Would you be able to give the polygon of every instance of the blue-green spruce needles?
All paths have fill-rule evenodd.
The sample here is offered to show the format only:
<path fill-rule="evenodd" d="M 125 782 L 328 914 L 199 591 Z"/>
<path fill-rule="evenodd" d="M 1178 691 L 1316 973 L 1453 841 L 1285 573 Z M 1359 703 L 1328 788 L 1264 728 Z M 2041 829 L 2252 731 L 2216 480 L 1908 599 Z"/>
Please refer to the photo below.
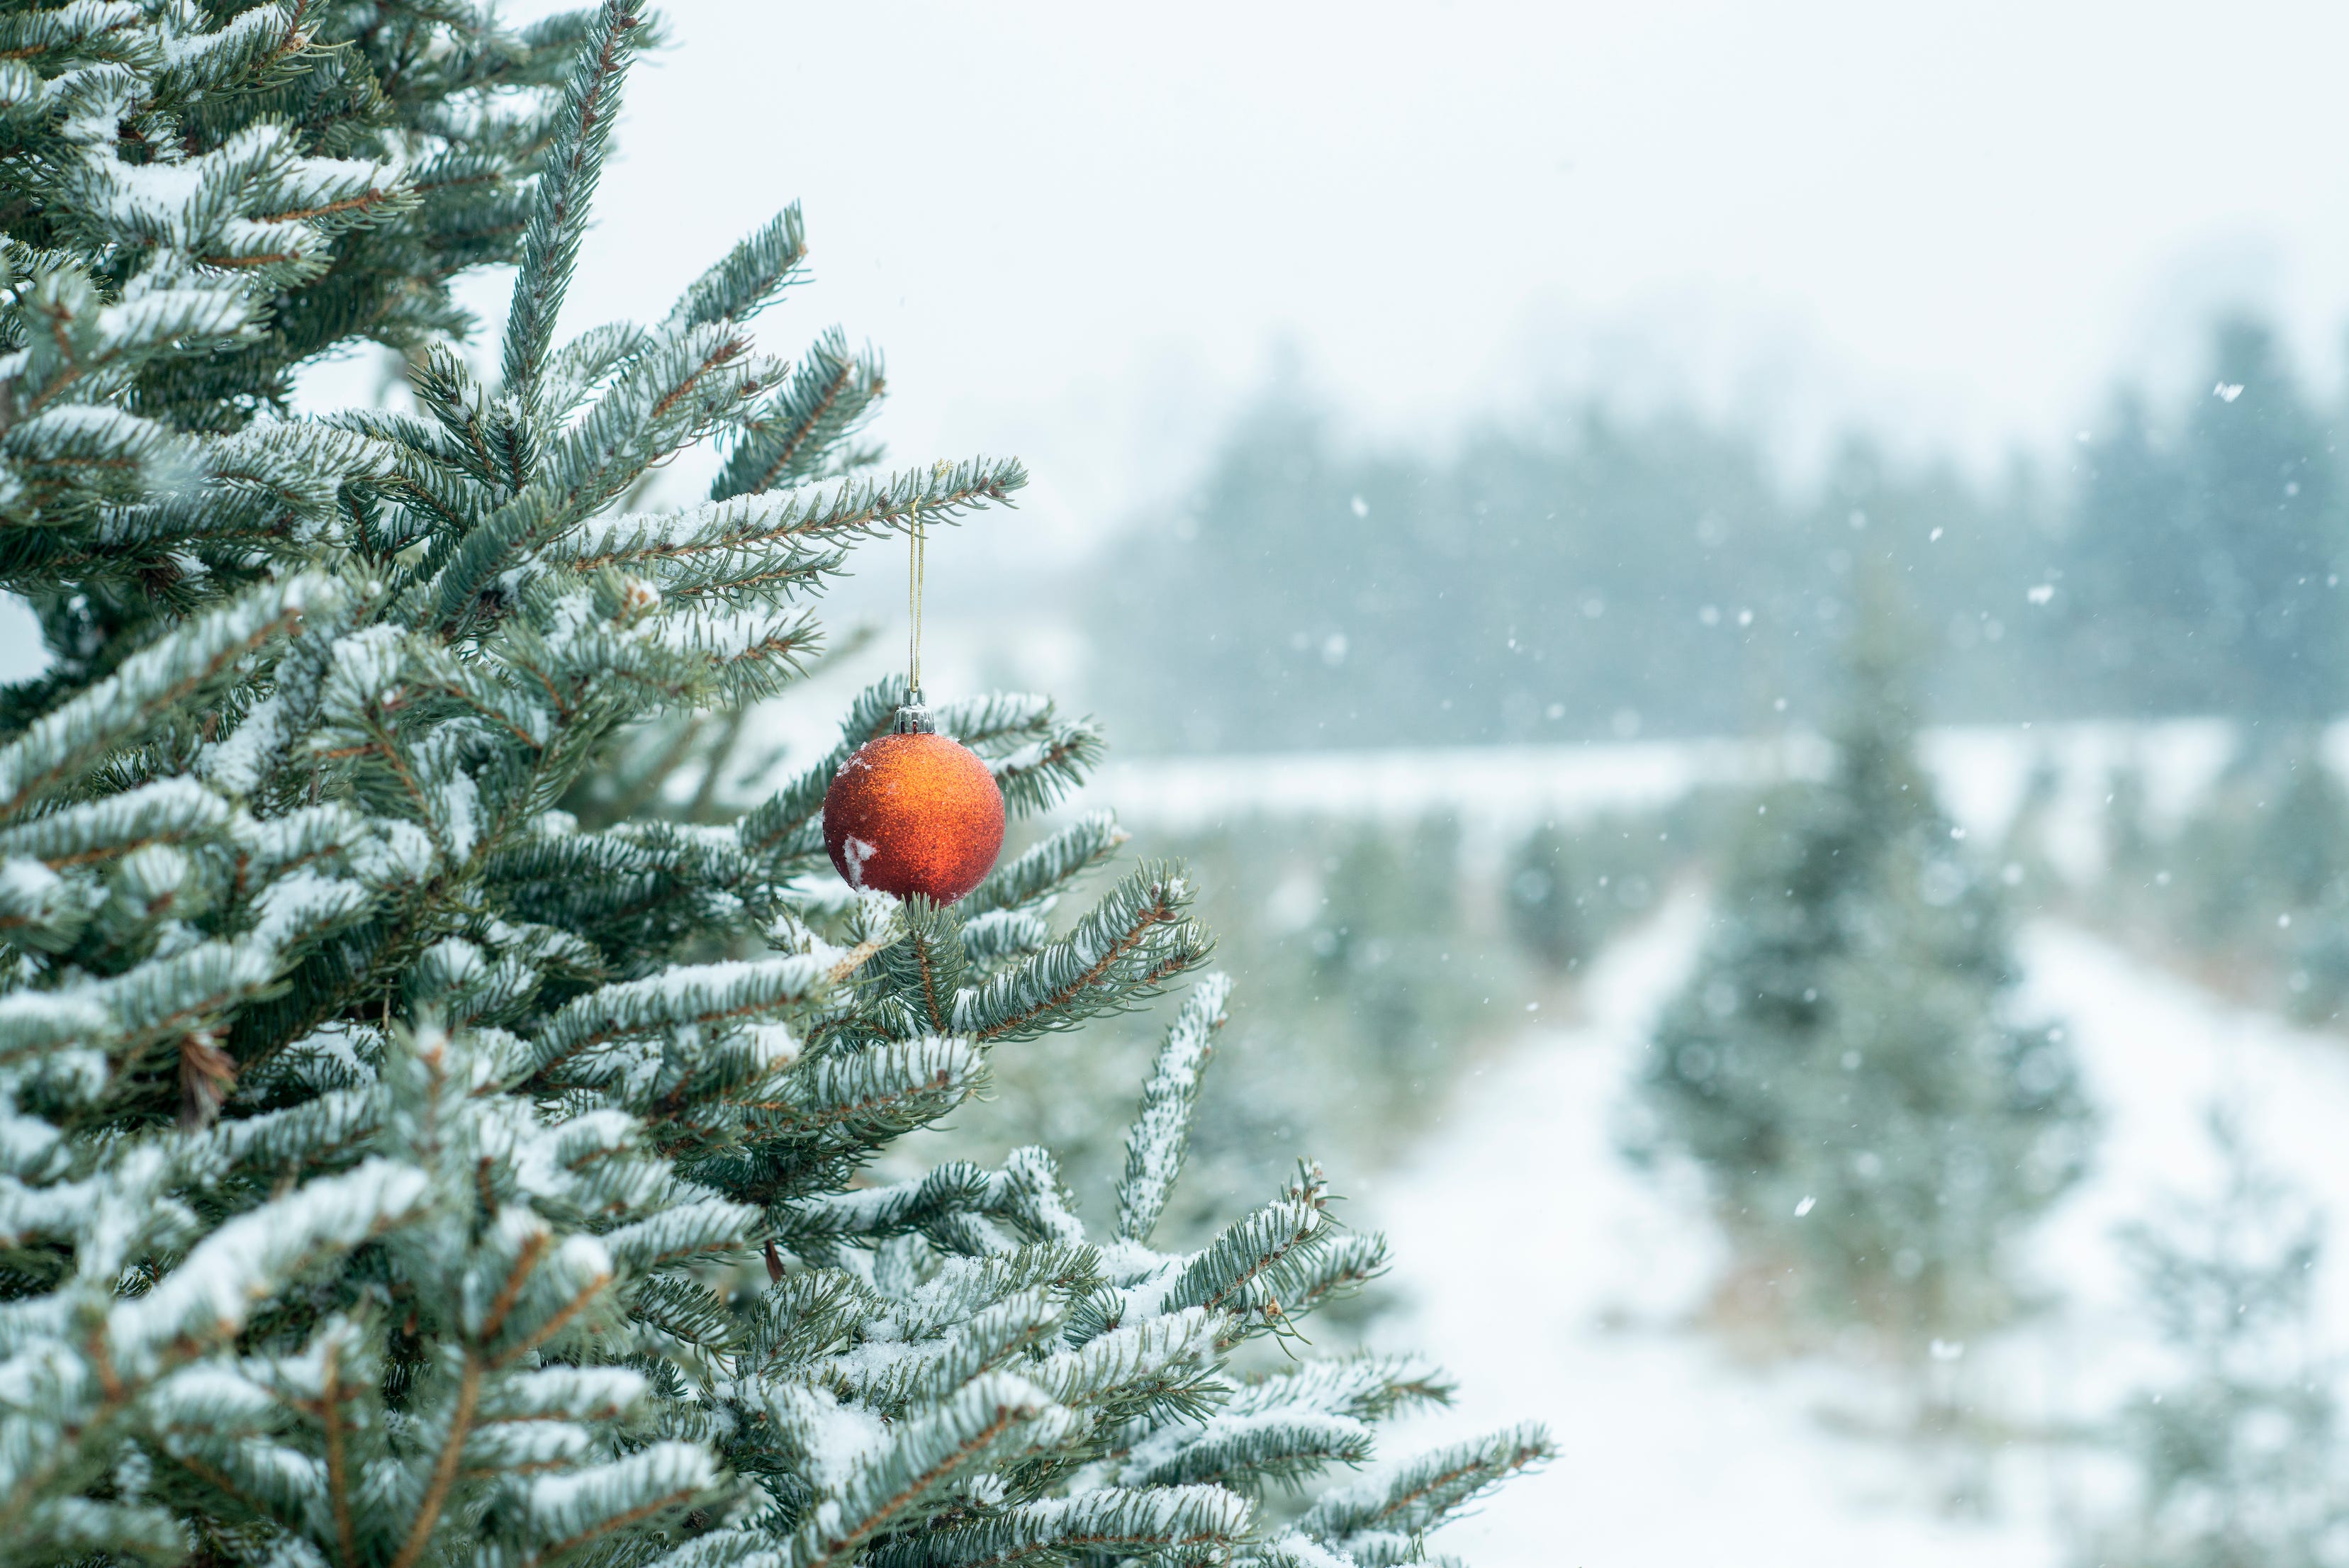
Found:
<path fill-rule="evenodd" d="M 1377 1423 L 1449 1391 L 1417 1360 L 1273 1358 L 1270 1376 L 1235 1371 L 1235 1348 L 1268 1335 L 1300 1352 L 1306 1314 L 1384 1267 L 1383 1242 L 1338 1227 L 1315 1168 L 1195 1251 L 1154 1245 L 1226 999 L 1179 867 L 1105 873 L 1124 838 L 1105 815 L 1061 822 L 952 910 L 847 898 L 825 872 L 818 814 L 830 776 L 904 696 L 886 682 L 854 703 L 837 748 L 741 811 L 721 788 L 748 706 L 783 693 L 823 652 L 812 603 L 855 544 L 1010 502 L 1023 470 L 984 458 L 883 472 L 858 434 L 884 389 L 880 360 L 831 330 L 794 366 L 761 354 L 749 324 L 797 277 L 807 246 L 796 211 L 758 230 L 652 324 L 558 330 L 630 60 L 651 36 L 636 0 L 515 29 L 467 0 L 78 0 L 9 8 L 0 33 L 0 583 L 38 616 L 49 665 L 0 695 L 0 1560 L 342 1568 L 1274 1563 L 1417 1563 L 1445 1515 L 1548 1449 L 1520 1430 L 1361 1474 L 1270 1514 L 1262 1498 L 1374 1463 Z M 991 1054 L 1186 986 L 1134 1125 L 1113 1232 L 1087 1231 L 1043 1150 L 875 1182 L 874 1155 L 983 1089 Z M 944 703 L 936 722 L 987 758 L 1015 815 L 1051 809 L 1097 759 L 1096 732 L 1037 697 Z M 300 368 L 361 341 L 406 357 L 414 410 L 289 411 Z M 489 263 L 517 268 L 494 381 L 472 369 L 450 281 Z M 653 467 L 701 442 L 721 458 L 706 503 L 628 511 Z M 1108 888 L 1070 919 L 1060 906 L 1094 874 Z"/>

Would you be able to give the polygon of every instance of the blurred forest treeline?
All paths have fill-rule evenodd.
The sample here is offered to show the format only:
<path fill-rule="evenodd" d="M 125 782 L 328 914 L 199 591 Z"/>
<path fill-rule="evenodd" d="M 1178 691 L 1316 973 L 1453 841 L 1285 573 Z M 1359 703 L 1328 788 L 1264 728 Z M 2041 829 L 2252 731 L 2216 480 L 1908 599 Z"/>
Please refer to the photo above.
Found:
<path fill-rule="evenodd" d="M 1122 540 L 1092 608 L 1098 709 L 1117 715 L 1120 742 L 1142 752 L 1547 742 L 1752 731 L 1786 716 L 1813 723 L 1831 703 L 1837 652 L 1868 578 L 1899 584 L 1920 647 L 1925 716 L 1939 722 L 2223 712 L 2247 719 L 2303 719 L 2338 713 L 2349 671 L 2349 620 L 2338 578 L 2349 542 L 2349 483 L 2334 437 L 2347 410 L 2317 400 L 2261 320 L 2237 315 L 2213 325 L 2204 374 L 2158 397 L 2124 387 L 2062 466 L 2016 458 L 1991 483 L 1948 461 L 1900 462 L 1857 435 L 1804 487 L 1777 475 L 1757 435 L 1684 412 L 1628 417 L 1593 402 L 1469 436 L 1450 456 L 1343 449 L 1322 417 L 1294 393 L 1271 394 L 1238 422 L 1192 495 Z"/>

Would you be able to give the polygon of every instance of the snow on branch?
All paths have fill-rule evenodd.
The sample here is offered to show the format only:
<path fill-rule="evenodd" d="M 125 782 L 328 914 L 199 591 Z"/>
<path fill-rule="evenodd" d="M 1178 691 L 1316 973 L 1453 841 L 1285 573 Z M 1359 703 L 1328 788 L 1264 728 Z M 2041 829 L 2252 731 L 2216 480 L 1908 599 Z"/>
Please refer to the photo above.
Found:
<path fill-rule="evenodd" d="M 0 752 L 0 819 L 19 814 L 48 790 L 92 765 L 100 756 L 129 743 L 194 693 L 239 669 L 241 662 L 298 626 L 305 610 L 331 607 L 339 593 L 335 580 L 319 574 L 304 574 L 282 582 L 259 585 L 229 605 L 194 620 L 124 662 L 117 672 L 47 714 Z"/>
<path fill-rule="evenodd" d="M 914 1536 L 884 1546 L 867 1557 L 874 1568 L 958 1568 L 1085 1556 L 1179 1561 L 1215 1561 L 1244 1536 L 1253 1514 L 1248 1501 L 1216 1486 L 1174 1486 L 1145 1489 L 1104 1488 L 1068 1499 L 1051 1499 L 1013 1505 L 978 1522 Z"/>
<path fill-rule="evenodd" d="M 528 1060 L 531 1075 L 542 1074 L 597 1046 L 636 1034 L 745 1023 L 805 1003 L 828 983 L 821 961 L 802 956 L 672 968 L 647 979 L 604 986 L 565 1005 L 538 1032 Z"/>
<path fill-rule="evenodd" d="M 1227 976 L 1211 972 L 1195 984 L 1166 1033 L 1143 1091 L 1140 1110 L 1128 1135 L 1124 1169 L 1118 1189 L 1117 1237 L 1145 1243 L 1154 1230 L 1182 1169 L 1188 1145 L 1191 1119 L 1205 1066 L 1212 1053 L 1214 1033 L 1225 1025 L 1231 983 Z"/>
<path fill-rule="evenodd" d="M 1526 1424 L 1420 1454 L 1386 1474 L 1372 1476 L 1324 1496 L 1298 1521 L 1300 1531 L 1342 1550 L 1350 1538 L 1381 1533 L 1420 1537 L 1482 1493 L 1516 1473 L 1549 1459 L 1556 1451 L 1546 1429 L 1537 1424 Z"/>

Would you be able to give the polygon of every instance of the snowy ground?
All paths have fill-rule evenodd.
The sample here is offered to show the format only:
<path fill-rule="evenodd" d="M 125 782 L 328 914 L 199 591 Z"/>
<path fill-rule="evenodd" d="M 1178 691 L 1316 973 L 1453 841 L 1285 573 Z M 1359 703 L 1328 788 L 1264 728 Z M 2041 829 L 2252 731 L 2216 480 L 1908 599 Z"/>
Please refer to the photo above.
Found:
<path fill-rule="evenodd" d="M 1438 1351 L 1463 1384 L 1458 1409 L 1413 1428 L 1423 1440 L 1536 1417 L 1549 1422 L 1565 1449 L 1560 1463 L 1506 1490 L 1442 1542 L 1481 1568 L 1625 1565 L 1763 1568 L 2039 1568 L 2065 1560 L 2061 1514 L 2096 1474 L 2095 1461 L 2044 1449 L 2009 1450 L 1996 1469 L 1997 1509 L 1985 1520 L 1951 1519 L 1935 1505 L 1932 1469 L 1911 1449 L 1830 1431 L 1820 1412 L 1868 1402 L 1861 1374 L 1817 1363 L 1753 1371 L 1687 1322 L 1720 1261 L 1717 1241 L 1696 1203 L 1629 1169 L 1614 1152 L 1610 1126 L 1654 1011 L 1684 972 L 1702 935 L 1703 909 L 1691 898 L 1626 939 L 1593 971 L 1579 1023 L 1529 1030 L 1517 1049 L 1469 1084 L 1421 1148 L 1363 1196 L 1357 1219 L 1390 1231 L 1411 1309 L 1392 1327 L 1394 1340 Z M 2349 1215 L 2349 1160 L 2338 1149 L 2349 1116 L 2349 1048 L 2213 999 L 2075 929 L 2043 923 L 2025 935 L 2026 1009 L 2068 1019 L 2107 1123 L 2097 1174 L 2045 1228 L 2037 1260 L 2068 1305 L 2000 1345 L 1971 1347 L 1971 1371 L 2010 1414 L 2027 1421 L 2096 1410 L 2141 1373 L 2144 1337 L 2110 1239 L 2115 1225 L 2210 1177 L 2200 1115 L 2217 1095 L 2240 1104 L 2272 1159 L 2316 1189 L 2335 1216 Z"/>

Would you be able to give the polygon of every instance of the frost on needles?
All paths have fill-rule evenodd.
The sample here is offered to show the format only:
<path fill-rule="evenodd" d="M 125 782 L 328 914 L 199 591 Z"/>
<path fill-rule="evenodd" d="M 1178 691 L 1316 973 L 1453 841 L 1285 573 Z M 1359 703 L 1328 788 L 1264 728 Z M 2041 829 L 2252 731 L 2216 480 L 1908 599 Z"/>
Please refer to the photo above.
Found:
<path fill-rule="evenodd" d="M 464 3 L 252 5 L 81 0 L 1 15 L 0 583 L 36 611 L 52 661 L 0 706 L 0 1557 L 78 1563 L 762 1565 L 1420 1562 L 1445 1514 L 1547 1449 L 1528 1428 L 1369 1470 L 1269 1515 L 1259 1498 L 1369 1461 L 1381 1418 L 1447 1395 L 1436 1372 L 1409 1358 L 1290 1359 L 1246 1376 L 1229 1359 L 1378 1271 L 1383 1243 L 1337 1227 L 1313 1168 L 1195 1253 L 1152 1246 L 1226 996 L 1177 868 L 1144 862 L 1071 920 L 1055 904 L 1123 842 L 1105 816 L 1069 821 L 950 910 L 847 898 L 825 875 L 818 812 L 832 771 L 891 718 L 894 685 L 858 700 L 836 751 L 740 816 L 658 790 L 701 720 L 780 693 L 819 646 L 807 604 L 857 542 L 1007 501 L 1025 476 L 1007 461 L 879 472 L 854 435 L 883 390 L 879 362 L 830 332 L 794 367 L 760 354 L 746 327 L 802 265 L 796 212 L 754 233 L 653 324 L 558 332 L 562 303 L 645 14 L 630 0 L 517 30 Z M 1143 1097 L 1112 1236 L 1088 1234 L 1043 1150 L 875 1186 L 860 1174 L 878 1148 L 972 1096 L 993 1051 L 1123 1008 L 1190 984 Z M 990 760 L 1015 814 L 1049 808 L 1094 760 L 1095 733 L 1037 698 L 987 698 L 939 709 L 938 724 Z M 292 418 L 285 399 L 298 366 L 362 338 L 406 355 L 419 410 Z M 500 261 L 519 268 L 493 385 L 454 352 L 453 276 Z M 706 441 L 724 456 L 709 502 L 679 512 L 615 514 L 653 464 Z"/>

